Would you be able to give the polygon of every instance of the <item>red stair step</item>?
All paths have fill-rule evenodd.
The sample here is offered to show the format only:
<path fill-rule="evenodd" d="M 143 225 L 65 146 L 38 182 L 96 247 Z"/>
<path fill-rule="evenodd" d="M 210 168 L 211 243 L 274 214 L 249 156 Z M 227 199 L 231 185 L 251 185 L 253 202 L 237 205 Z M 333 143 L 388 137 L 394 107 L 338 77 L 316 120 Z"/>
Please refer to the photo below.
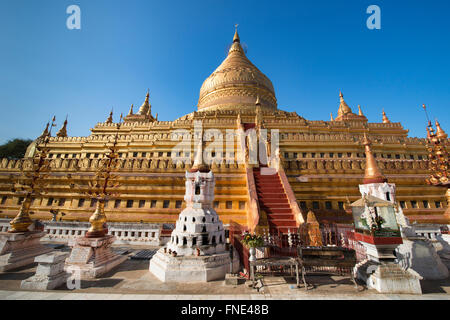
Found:
<path fill-rule="evenodd" d="M 296 222 L 291 220 L 270 220 L 270 224 L 274 226 L 285 227 L 296 227 Z"/>
<path fill-rule="evenodd" d="M 267 217 L 268 219 L 273 220 L 294 220 L 294 216 L 291 214 L 268 214 Z"/>
<path fill-rule="evenodd" d="M 268 214 L 292 214 L 292 212 L 290 208 L 273 208 L 262 206 L 260 206 L 260 209 L 265 211 Z"/>

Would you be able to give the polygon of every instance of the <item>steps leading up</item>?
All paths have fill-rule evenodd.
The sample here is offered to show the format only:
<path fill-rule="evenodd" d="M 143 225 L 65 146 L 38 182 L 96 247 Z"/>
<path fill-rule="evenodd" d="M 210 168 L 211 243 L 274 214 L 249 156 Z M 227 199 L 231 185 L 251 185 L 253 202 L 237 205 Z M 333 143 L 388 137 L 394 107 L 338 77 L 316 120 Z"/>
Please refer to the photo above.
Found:
<path fill-rule="evenodd" d="M 277 172 L 273 170 L 268 170 L 268 168 L 255 168 L 253 171 L 260 209 L 266 212 L 269 225 L 271 232 L 282 233 L 286 234 L 288 230 L 296 227 L 296 222 L 287 197 L 279 176 Z"/>

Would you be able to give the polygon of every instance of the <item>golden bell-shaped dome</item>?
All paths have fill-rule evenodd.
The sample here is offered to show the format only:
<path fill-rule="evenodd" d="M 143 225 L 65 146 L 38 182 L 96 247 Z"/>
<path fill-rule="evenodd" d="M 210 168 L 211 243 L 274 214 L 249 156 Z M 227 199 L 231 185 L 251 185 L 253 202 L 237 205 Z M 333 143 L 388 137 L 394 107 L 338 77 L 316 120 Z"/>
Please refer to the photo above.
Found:
<path fill-rule="evenodd" d="M 198 109 L 199 111 L 240 109 L 255 109 L 255 100 L 259 96 L 262 109 L 266 109 L 277 110 L 277 102 L 272 82 L 260 71 L 250 61 L 246 56 L 240 42 L 239 36 L 236 30 L 231 48 L 229 50 L 227 58 L 221 64 L 204 82 L 200 90 L 200 95 L 198 103 Z"/>

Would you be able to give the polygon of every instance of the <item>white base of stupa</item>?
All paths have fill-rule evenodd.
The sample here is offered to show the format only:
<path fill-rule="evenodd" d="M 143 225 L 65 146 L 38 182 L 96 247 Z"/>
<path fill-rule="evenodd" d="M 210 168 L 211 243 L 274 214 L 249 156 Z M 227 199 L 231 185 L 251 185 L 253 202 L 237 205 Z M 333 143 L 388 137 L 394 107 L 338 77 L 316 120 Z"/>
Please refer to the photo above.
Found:
<path fill-rule="evenodd" d="M 380 293 L 401 294 L 422 294 L 420 282 L 420 278 L 410 272 L 403 270 L 398 264 L 391 262 L 385 262 L 379 263 L 371 261 L 368 261 L 363 264 L 357 266 L 355 271 L 356 273 L 356 278 L 365 282 L 368 288 L 375 289 Z"/>
<path fill-rule="evenodd" d="M 226 252 L 218 254 L 198 256 L 178 256 L 174 257 L 168 253 L 164 253 L 164 249 L 160 249 L 151 259 L 149 268 L 150 272 L 163 282 L 205 282 L 224 279 L 227 273 L 236 273 L 239 269 L 239 259 L 235 251 L 233 255 L 233 262 L 232 266 L 229 252 Z"/>
<path fill-rule="evenodd" d="M 0 272 L 4 272 L 35 263 L 35 257 L 51 252 L 54 249 L 44 246 L 39 240 L 47 234 L 39 231 L 29 231 L 31 232 L 17 233 L 0 232 Z"/>

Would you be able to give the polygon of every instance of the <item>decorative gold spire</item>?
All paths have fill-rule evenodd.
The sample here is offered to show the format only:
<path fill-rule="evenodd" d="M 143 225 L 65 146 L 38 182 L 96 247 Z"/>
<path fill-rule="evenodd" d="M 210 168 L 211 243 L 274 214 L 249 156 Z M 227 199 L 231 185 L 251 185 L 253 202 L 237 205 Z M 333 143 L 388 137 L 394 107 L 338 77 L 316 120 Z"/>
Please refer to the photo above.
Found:
<path fill-rule="evenodd" d="M 133 104 L 132 104 L 129 111 L 128 116 L 131 115 L 133 115 L 133 106 L 134 108 Z"/>
<path fill-rule="evenodd" d="M 240 43 L 240 40 L 237 29 L 238 25 L 237 23 L 235 26 L 235 34 L 233 39 L 233 43 L 236 42 Z"/>
<path fill-rule="evenodd" d="M 148 89 L 144 103 L 142 105 L 139 110 L 138 114 L 143 115 L 147 115 L 149 111 L 150 113 L 151 111 L 151 104 L 149 102 L 149 91 Z"/>
<path fill-rule="evenodd" d="M 330 113 L 330 121 L 334 121 L 333 114 L 334 113 Z"/>
<path fill-rule="evenodd" d="M 447 149 L 447 138 L 448 136 L 440 126 L 439 122 L 436 119 L 436 134 L 433 128 L 432 123 L 429 119 L 426 110 L 426 106 L 423 105 L 428 121 L 427 132 L 427 138 L 428 160 L 430 175 L 426 180 L 428 184 L 439 186 L 450 186 L 450 164 Z M 446 211 L 450 214 L 450 208 Z"/>
<path fill-rule="evenodd" d="M 110 114 L 106 121 L 106 123 L 112 123 L 113 121 L 113 111 L 111 110 Z"/>
<path fill-rule="evenodd" d="M 391 123 L 391 122 L 388 118 L 383 108 L 382 115 L 383 116 L 382 119 L 383 123 Z"/>
<path fill-rule="evenodd" d="M 371 146 L 371 141 L 368 139 L 366 134 L 364 132 L 364 137 L 362 143 L 365 146 L 366 162 L 365 174 L 363 182 L 365 184 L 377 183 L 381 183 L 388 182 L 386 178 L 381 172 L 377 165 L 375 157 L 372 153 Z"/>
<path fill-rule="evenodd" d="M 342 116 L 349 113 L 352 113 L 352 111 L 350 107 L 348 106 L 343 97 L 343 95 L 341 91 L 339 93 L 340 99 L 340 103 L 338 111 L 338 117 Z"/>
<path fill-rule="evenodd" d="M 435 122 L 436 126 L 436 136 L 440 139 L 447 139 L 448 135 L 445 132 L 441 127 L 440 124 L 436 118 Z"/>
<path fill-rule="evenodd" d="M 360 105 L 358 105 L 358 115 L 363 116 L 363 113 Z"/>
<path fill-rule="evenodd" d="M 64 122 L 62 127 L 61 128 L 56 134 L 57 137 L 67 137 L 67 116 Z"/>
<path fill-rule="evenodd" d="M 40 138 L 43 138 L 49 135 L 49 131 L 48 129 L 50 124 L 48 122 L 44 130 L 40 136 Z"/>

